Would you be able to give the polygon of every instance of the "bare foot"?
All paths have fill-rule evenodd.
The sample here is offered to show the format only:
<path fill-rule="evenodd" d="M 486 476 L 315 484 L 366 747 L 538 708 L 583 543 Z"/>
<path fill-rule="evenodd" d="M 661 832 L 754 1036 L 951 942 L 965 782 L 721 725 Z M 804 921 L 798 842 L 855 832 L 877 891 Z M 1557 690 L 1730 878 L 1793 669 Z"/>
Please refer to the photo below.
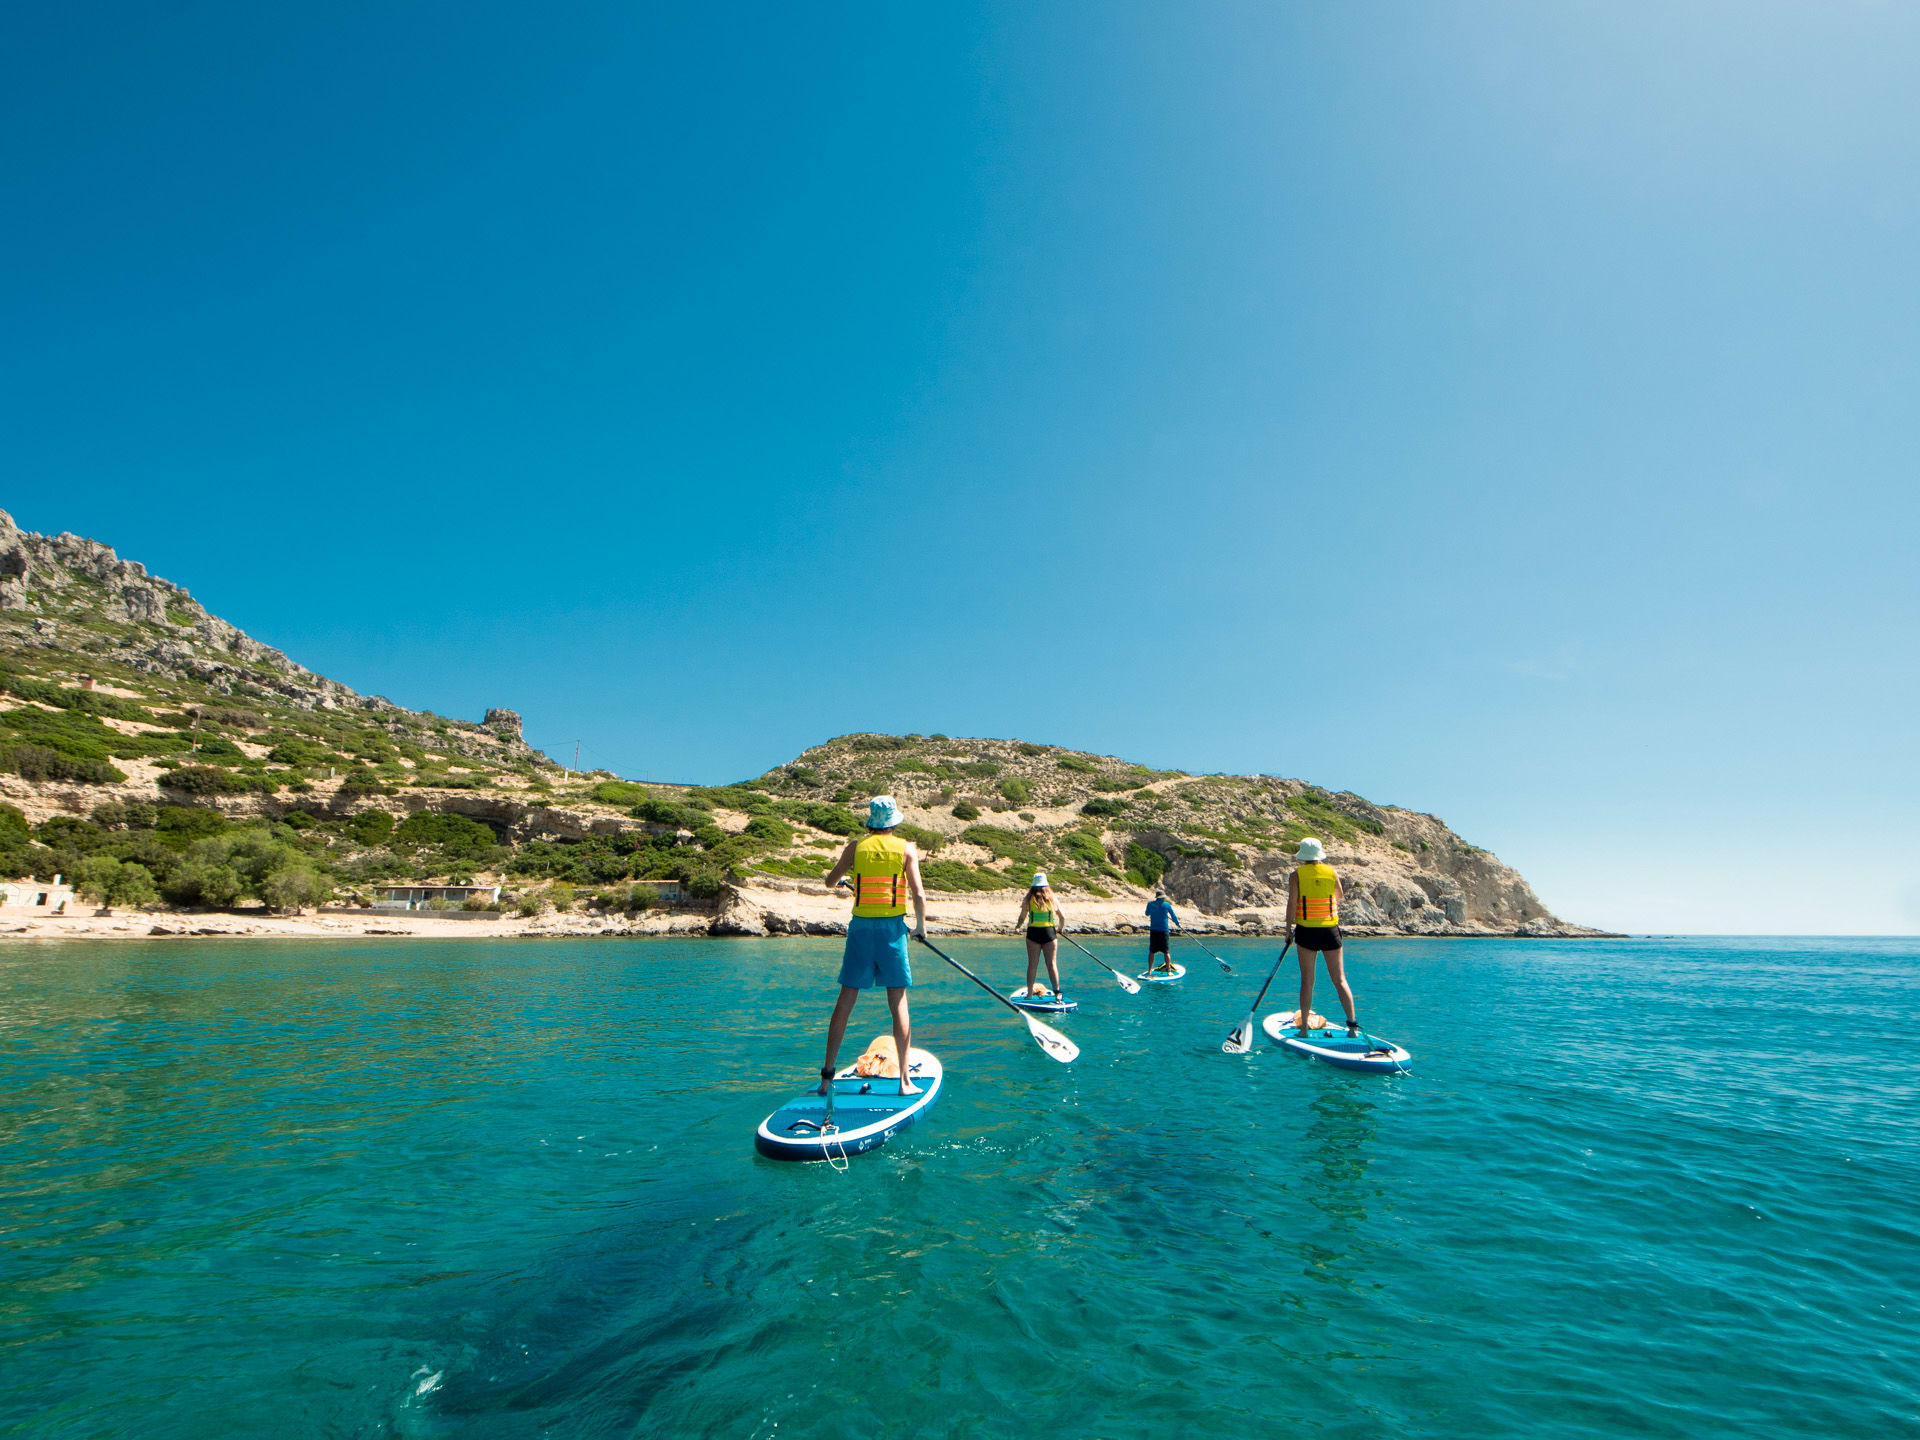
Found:
<path fill-rule="evenodd" d="M 922 1093 L 919 1087 L 915 1085 L 909 1079 L 902 1077 L 900 1081 L 900 1095 L 913 1095 Z"/>

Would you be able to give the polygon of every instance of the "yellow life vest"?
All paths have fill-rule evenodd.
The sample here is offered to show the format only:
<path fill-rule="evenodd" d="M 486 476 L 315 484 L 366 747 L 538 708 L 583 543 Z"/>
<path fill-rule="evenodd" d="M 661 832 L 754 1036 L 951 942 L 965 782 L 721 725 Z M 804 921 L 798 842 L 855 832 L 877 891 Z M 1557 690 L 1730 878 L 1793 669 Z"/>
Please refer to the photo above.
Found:
<path fill-rule="evenodd" d="M 1336 873 L 1331 866 L 1316 862 L 1300 865 L 1296 871 L 1299 903 L 1296 924 L 1312 927 L 1330 927 L 1338 924 L 1336 893 L 1337 885 Z"/>
<path fill-rule="evenodd" d="M 1037 903 L 1030 902 L 1028 914 L 1028 925 L 1035 927 L 1051 927 L 1055 925 L 1055 915 L 1051 908 L 1040 909 Z"/>
<path fill-rule="evenodd" d="M 852 870 L 856 898 L 851 915 L 862 918 L 903 916 L 907 911 L 908 887 L 905 870 L 908 847 L 906 842 L 887 834 L 874 834 L 860 840 L 856 846 Z"/>

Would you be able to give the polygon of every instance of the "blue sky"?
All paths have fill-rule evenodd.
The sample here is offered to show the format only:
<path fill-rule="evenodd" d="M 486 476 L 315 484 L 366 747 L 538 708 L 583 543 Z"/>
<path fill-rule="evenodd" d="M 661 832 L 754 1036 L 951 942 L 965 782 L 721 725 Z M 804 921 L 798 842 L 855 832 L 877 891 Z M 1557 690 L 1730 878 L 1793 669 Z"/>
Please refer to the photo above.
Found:
<path fill-rule="evenodd" d="M 214 611 L 354 688 L 456 716 L 513 705 L 538 744 L 640 777 L 716 781 L 755 774 L 828 735 L 859 729 L 1020 736 L 1190 769 L 1290 774 L 1436 814 L 1518 866 L 1565 916 L 1640 931 L 1920 930 L 1920 768 L 1914 744 L 1920 357 L 1920 12 L 1894 5 L 510 6 L 40 6 L 0 21 L 0 428 L 7 508 L 28 528 L 93 535 L 190 589 Z"/>

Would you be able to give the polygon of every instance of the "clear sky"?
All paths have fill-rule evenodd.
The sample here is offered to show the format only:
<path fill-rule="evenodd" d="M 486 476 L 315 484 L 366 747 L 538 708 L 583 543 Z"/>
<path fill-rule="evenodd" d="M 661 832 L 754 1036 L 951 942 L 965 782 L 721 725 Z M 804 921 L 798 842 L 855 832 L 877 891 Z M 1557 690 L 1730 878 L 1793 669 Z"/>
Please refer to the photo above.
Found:
<path fill-rule="evenodd" d="M 19 5 L 0 24 L 0 502 L 27 528 L 93 535 L 190 589 L 213 610 L 351 687 L 454 716 L 517 707 L 537 744 L 646 779 L 734 780 L 850 729 L 1018 736 L 1190 769 L 1289 774 L 1435 814 L 1516 865 L 1566 917 L 1641 931 L 1920 930 L 1916 523 L 1920 518 L 1920 8 L 1898 4 L 1498 3 L 497 5 Z"/>

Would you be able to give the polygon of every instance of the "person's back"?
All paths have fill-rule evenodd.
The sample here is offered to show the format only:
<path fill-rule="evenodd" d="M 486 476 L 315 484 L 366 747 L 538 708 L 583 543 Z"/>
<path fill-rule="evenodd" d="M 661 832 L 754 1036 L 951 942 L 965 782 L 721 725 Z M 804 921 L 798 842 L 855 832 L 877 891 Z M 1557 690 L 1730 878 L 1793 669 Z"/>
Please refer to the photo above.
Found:
<path fill-rule="evenodd" d="M 1180 922 L 1164 891 L 1156 888 L 1155 897 L 1146 908 L 1146 915 L 1149 921 L 1149 970 L 1172 971 L 1172 962 L 1170 952 L 1170 926 L 1178 926 Z"/>

